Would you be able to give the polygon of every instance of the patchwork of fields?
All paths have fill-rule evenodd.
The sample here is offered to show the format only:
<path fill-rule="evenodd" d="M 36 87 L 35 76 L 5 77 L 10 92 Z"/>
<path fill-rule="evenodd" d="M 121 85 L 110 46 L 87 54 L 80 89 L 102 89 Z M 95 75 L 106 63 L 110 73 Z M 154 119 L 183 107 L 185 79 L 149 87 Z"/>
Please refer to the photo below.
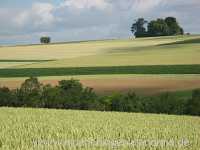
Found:
<path fill-rule="evenodd" d="M 0 149 L 5 150 L 17 149 L 24 150 L 39 150 L 43 149 L 54 150 L 68 149 L 72 150 L 105 149 L 110 149 L 133 150 L 131 149 L 140 150 L 151 150 L 155 149 L 172 150 L 197 150 L 200 146 L 200 125 L 200 118 L 196 117 L 182 116 L 156 115 L 151 114 L 106 112 L 81 111 L 63 110 L 28 109 L 20 108 L 0 108 L 0 120 L 5 120 L 0 122 Z"/>
<path fill-rule="evenodd" d="M 110 91 L 126 91 L 131 89 L 144 91 L 151 87 L 156 90 L 151 93 L 155 93 L 158 91 L 165 91 L 165 89 L 170 91 L 177 90 L 186 90 L 200 87 L 198 80 L 198 74 L 200 74 L 200 36 L 196 35 L 190 36 L 177 36 L 169 37 L 147 38 L 128 40 L 116 40 L 94 41 L 90 41 L 71 43 L 65 43 L 45 45 L 16 46 L 6 47 L 0 47 L 0 86 L 6 86 L 5 80 L 8 84 L 6 85 L 10 87 L 15 87 L 16 83 L 20 83 L 19 77 L 25 78 L 31 76 L 43 77 L 46 78 L 53 83 L 63 77 L 68 78 L 72 76 L 77 79 L 81 79 L 81 76 L 97 76 L 98 80 L 91 79 L 83 80 L 82 81 L 86 86 L 90 85 L 98 91 L 103 92 L 102 89 L 106 88 Z M 159 76 L 162 74 L 179 74 L 180 81 L 176 83 L 185 87 L 183 88 L 174 84 L 166 84 L 167 79 L 163 76 L 160 80 Z M 143 74 L 153 74 L 154 77 L 159 78 L 155 81 L 152 77 L 152 82 L 150 82 L 152 76 L 149 76 L 148 81 L 144 78 L 140 76 L 140 80 L 137 80 L 136 74 L 142 75 Z M 104 75 L 113 75 L 113 79 L 109 79 L 109 82 L 98 82 L 102 77 Z M 115 79 L 114 76 L 119 76 L 118 82 L 122 84 L 118 86 L 112 86 Z M 188 84 L 187 77 L 193 74 L 196 74 L 189 86 Z M 125 81 L 123 78 L 127 74 L 132 74 L 130 79 Z M 57 79 L 51 80 L 52 76 Z"/>
<path fill-rule="evenodd" d="M 16 46 L 10 47 L 0 47 L 0 86 L 6 86 L 12 89 L 19 87 L 22 82 L 30 76 L 37 76 L 42 83 L 47 84 L 57 85 L 59 80 L 72 78 L 80 80 L 83 85 L 91 87 L 99 94 L 110 94 L 114 92 L 123 92 L 134 91 L 138 94 L 145 95 L 151 95 L 169 91 L 184 97 L 188 96 L 191 97 L 191 90 L 200 88 L 200 36 L 175 36 L 171 37 L 147 38 L 131 40 L 118 40 L 96 41 L 42 45 Z M 16 108 L 9 108 L 1 107 L 0 112 L 0 149 L 5 150 L 15 149 L 26 150 L 37 150 L 46 149 L 50 150 L 67 149 L 100 149 L 124 149 L 147 150 L 160 149 L 169 150 L 197 150 L 200 146 L 200 121 L 199 117 L 130 113 L 104 112 L 38 109 Z"/>

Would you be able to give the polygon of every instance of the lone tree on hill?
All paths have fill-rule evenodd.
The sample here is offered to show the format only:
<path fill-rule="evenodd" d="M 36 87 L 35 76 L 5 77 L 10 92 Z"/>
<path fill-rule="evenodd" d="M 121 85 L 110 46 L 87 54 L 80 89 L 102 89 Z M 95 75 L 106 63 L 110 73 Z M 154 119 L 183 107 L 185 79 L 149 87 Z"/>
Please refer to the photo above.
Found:
<path fill-rule="evenodd" d="M 51 38 L 49 37 L 41 37 L 40 40 L 41 43 L 44 44 L 49 44 L 51 42 Z"/>

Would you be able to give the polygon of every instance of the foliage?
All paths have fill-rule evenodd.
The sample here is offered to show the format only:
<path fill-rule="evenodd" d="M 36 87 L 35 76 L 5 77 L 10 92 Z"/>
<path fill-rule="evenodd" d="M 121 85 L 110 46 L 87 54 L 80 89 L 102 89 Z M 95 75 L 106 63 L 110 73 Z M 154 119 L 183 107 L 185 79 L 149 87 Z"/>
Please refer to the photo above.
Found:
<path fill-rule="evenodd" d="M 187 106 L 188 104 L 188 113 L 190 113 L 192 115 L 198 115 L 199 117 L 200 113 L 200 89 L 196 89 L 198 90 L 194 90 L 192 96 L 193 97 L 189 100 Z"/>
<path fill-rule="evenodd" d="M 21 86 L 21 88 L 17 90 L 18 99 L 20 103 L 24 106 L 35 107 L 41 107 L 40 99 L 42 91 L 41 88 L 42 85 L 39 83 L 38 79 L 34 77 L 30 77 L 29 79 L 25 80 L 25 81 Z"/>
<path fill-rule="evenodd" d="M 51 42 L 51 38 L 49 37 L 41 37 L 40 40 L 41 43 L 44 44 L 49 44 Z"/>
<path fill-rule="evenodd" d="M 181 35 L 185 34 L 183 29 L 178 23 L 176 18 L 172 17 L 168 17 L 164 19 L 160 18 L 156 19 L 158 20 L 153 20 L 149 22 L 149 23 L 144 19 L 142 18 L 140 18 L 132 25 L 131 30 L 133 34 L 134 32 L 135 37 L 149 37 L 164 36 Z M 143 26 L 147 23 L 149 24 L 147 25 L 147 29 Z"/>
<path fill-rule="evenodd" d="M 87 87 L 83 87 L 81 83 L 77 80 L 72 79 L 70 80 L 64 80 L 60 81 L 58 86 L 44 85 L 40 84 L 37 78 L 32 77 L 24 82 L 19 89 L 14 90 L 10 90 L 7 88 L 0 88 L 0 106 L 27 107 L 55 108 L 64 109 L 73 109 L 90 110 L 111 111 L 134 112 L 154 113 L 175 114 L 184 115 L 182 114 L 196 115 L 200 115 L 200 90 L 194 90 L 193 95 L 191 99 L 187 99 L 180 97 L 178 97 L 170 93 L 166 93 L 159 95 L 151 97 L 141 97 L 137 96 L 134 92 L 130 92 L 126 94 L 116 94 L 108 96 L 101 97 L 96 95 L 93 89 Z"/>
<path fill-rule="evenodd" d="M 146 30 L 145 26 L 144 28 L 145 24 L 149 23 L 143 18 L 140 18 L 137 20 L 136 21 L 132 26 L 131 29 L 132 33 L 134 33 L 136 37 L 145 37 L 146 35 Z"/>
<path fill-rule="evenodd" d="M 164 19 L 157 19 L 155 22 L 154 20 L 149 23 L 148 26 L 148 35 L 151 36 L 162 36 L 169 35 L 169 28 L 167 24 Z"/>
<path fill-rule="evenodd" d="M 183 28 L 180 27 L 178 23 L 176 18 L 172 17 L 169 17 L 165 18 L 165 21 L 169 29 L 168 34 L 169 35 L 177 35 L 184 34 L 184 32 Z"/>
<path fill-rule="evenodd" d="M 14 100 L 11 91 L 7 88 L 6 87 L 2 87 L 1 89 L 0 87 L 0 106 L 11 106 L 14 104 L 12 103 Z"/>

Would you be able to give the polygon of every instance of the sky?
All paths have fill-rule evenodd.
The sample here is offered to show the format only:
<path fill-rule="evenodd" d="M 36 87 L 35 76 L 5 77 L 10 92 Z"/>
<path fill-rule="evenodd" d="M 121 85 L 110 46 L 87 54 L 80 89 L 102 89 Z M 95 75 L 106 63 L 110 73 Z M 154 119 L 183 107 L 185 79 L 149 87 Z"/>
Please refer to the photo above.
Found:
<path fill-rule="evenodd" d="M 185 32 L 189 32 L 195 34 L 200 34 L 200 0 L 0 0 L 0 45 L 17 44 L 28 44 L 39 43 L 40 36 L 50 36 L 53 42 L 73 41 L 82 40 L 88 40 L 122 38 L 128 38 L 132 36 L 130 29 L 132 23 L 138 18 L 142 17 L 149 21 L 158 18 L 162 18 L 170 16 L 176 17 L 182 27 L 184 28 Z"/>

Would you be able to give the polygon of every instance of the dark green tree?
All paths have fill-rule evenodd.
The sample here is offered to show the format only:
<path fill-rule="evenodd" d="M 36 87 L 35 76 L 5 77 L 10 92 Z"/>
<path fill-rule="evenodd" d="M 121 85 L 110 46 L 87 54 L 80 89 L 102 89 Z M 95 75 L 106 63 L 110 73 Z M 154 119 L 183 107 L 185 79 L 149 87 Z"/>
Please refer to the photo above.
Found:
<path fill-rule="evenodd" d="M 86 87 L 82 92 L 80 99 L 80 109 L 85 110 L 101 110 L 101 105 L 99 101 L 98 103 L 98 98 L 96 94 L 93 90 L 94 89 Z"/>
<path fill-rule="evenodd" d="M 41 37 L 40 39 L 40 43 L 45 44 L 49 44 L 51 42 L 51 38 L 49 37 Z"/>
<path fill-rule="evenodd" d="M 131 30 L 135 37 L 147 37 L 164 36 L 182 35 L 184 34 L 184 30 L 183 29 L 179 24 L 177 21 L 177 19 L 173 17 L 168 17 L 164 19 L 160 18 L 159 19 L 150 21 L 149 24 L 144 18 L 140 18 L 132 25 Z M 147 32 L 145 26 L 145 25 L 148 23 L 147 28 Z"/>
<path fill-rule="evenodd" d="M 14 97 L 13 97 L 11 92 L 8 88 L 4 87 L 0 88 L 0 106 L 13 106 L 12 102 Z"/>
<path fill-rule="evenodd" d="M 60 81 L 58 87 L 61 91 L 61 95 L 64 99 L 63 106 L 64 104 L 64 108 L 71 108 L 75 109 L 79 108 L 80 104 L 80 98 L 82 94 L 83 90 L 83 87 L 81 83 L 77 80 L 72 79 L 70 80 L 64 80 Z"/>
<path fill-rule="evenodd" d="M 130 92 L 126 95 L 122 95 L 122 94 L 115 95 L 112 99 L 112 110 L 115 111 L 131 112 L 142 112 L 143 108 L 143 105 L 140 100 L 136 95 L 134 92 Z"/>
<path fill-rule="evenodd" d="M 21 86 L 19 90 L 17 90 L 17 93 L 16 93 L 20 102 L 23 104 L 21 105 L 27 106 L 38 107 L 42 107 L 40 99 L 42 93 L 41 86 L 42 86 L 40 82 L 39 82 L 37 78 L 33 77 L 29 77 L 31 78 L 25 80 L 25 81 Z"/>
<path fill-rule="evenodd" d="M 168 17 L 164 19 L 166 20 L 165 21 L 169 29 L 168 34 L 169 35 L 177 35 L 184 34 L 184 32 L 183 28 L 180 27 L 178 21 L 177 23 L 177 19 L 173 17 Z"/>
<path fill-rule="evenodd" d="M 151 21 L 148 25 L 148 35 L 151 36 L 164 36 L 168 35 L 169 29 L 167 24 L 164 19 L 159 19 Z"/>
<path fill-rule="evenodd" d="M 192 96 L 192 97 L 188 102 L 188 114 L 193 115 L 200 115 L 200 89 L 196 89 L 198 90 L 194 90 Z"/>
<path fill-rule="evenodd" d="M 44 102 L 44 107 L 47 108 L 55 108 L 60 109 L 64 108 L 64 98 L 61 93 L 61 89 L 57 87 L 53 87 L 50 85 L 45 85 L 43 88 L 42 96 L 41 100 L 42 98 L 42 102 Z"/>
<path fill-rule="evenodd" d="M 145 26 L 148 22 L 143 18 L 138 18 L 140 19 L 136 20 L 136 22 L 132 24 L 131 31 L 135 36 L 136 37 L 143 37 L 147 36 L 147 34 Z"/>

